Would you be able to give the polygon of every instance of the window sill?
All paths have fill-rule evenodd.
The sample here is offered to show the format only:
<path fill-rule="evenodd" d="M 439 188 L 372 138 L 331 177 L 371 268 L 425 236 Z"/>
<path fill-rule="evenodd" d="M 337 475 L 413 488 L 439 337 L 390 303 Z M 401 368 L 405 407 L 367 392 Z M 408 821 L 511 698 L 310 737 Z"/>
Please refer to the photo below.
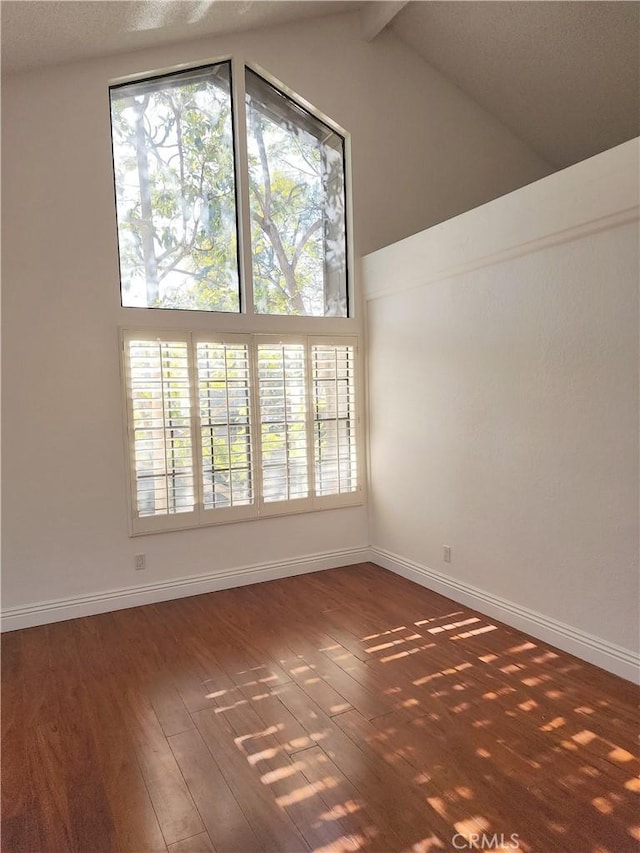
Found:
<path fill-rule="evenodd" d="M 233 509 L 228 513 L 224 510 L 205 510 L 168 516 L 133 519 L 129 535 L 133 538 L 155 534 L 216 527 L 230 524 L 247 523 L 278 518 L 311 514 L 332 510 L 364 506 L 366 502 L 366 496 L 363 488 L 345 495 L 301 499 L 299 508 L 294 507 L 297 501 L 280 502 L 272 504 L 265 504 L 261 511 L 250 514 L 235 514 Z M 213 513 L 224 513 L 224 517 L 213 518 Z"/>

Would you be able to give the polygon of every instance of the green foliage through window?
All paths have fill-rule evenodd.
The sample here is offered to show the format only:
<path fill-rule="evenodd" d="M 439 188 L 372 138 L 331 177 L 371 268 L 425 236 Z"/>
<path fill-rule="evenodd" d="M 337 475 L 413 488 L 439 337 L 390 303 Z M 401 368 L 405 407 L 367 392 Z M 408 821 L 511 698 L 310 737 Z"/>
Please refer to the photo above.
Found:
<path fill-rule="evenodd" d="M 131 307 L 168 308 L 225 311 L 240 310 L 237 255 L 236 202 L 229 63 L 111 89 L 111 113 L 120 260 L 122 305 Z"/>
<path fill-rule="evenodd" d="M 253 310 L 259 314 L 347 317 L 344 138 L 251 70 L 245 69 L 245 105 L 233 103 L 230 61 L 110 88 L 111 119 L 121 281 L 122 306 L 228 312 L 240 312 L 239 232 L 250 249 Z M 243 168 L 249 199 L 249 222 L 244 222 L 237 198 L 236 169 Z M 234 109 L 246 109 L 247 135 L 236 158 L 234 134 Z"/>

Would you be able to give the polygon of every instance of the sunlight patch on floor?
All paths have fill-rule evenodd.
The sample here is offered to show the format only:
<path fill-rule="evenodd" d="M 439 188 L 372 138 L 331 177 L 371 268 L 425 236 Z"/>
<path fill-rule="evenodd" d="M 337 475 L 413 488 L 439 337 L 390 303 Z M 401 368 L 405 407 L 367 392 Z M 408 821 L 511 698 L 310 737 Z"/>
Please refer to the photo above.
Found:
<path fill-rule="evenodd" d="M 608 758 L 614 761 L 621 763 L 625 763 L 633 760 L 634 756 L 626 750 L 619 747 L 616 747 L 615 749 L 608 753 Z"/>

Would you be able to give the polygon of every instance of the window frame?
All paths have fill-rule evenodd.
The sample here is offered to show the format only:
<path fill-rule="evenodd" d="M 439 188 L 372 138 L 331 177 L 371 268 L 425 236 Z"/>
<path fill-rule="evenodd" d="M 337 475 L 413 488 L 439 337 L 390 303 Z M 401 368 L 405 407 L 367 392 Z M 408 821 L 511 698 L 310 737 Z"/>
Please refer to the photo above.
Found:
<path fill-rule="evenodd" d="M 363 304 L 360 293 L 360 272 L 355 260 L 353 241 L 351 138 L 347 131 L 276 77 L 241 53 L 203 59 L 110 80 L 106 89 L 106 109 L 110 110 L 109 87 L 223 62 L 231 62 L 232 103 L 241 105 L 241 109 L 233 109 L 237 217 L 249 219 L 249 195 L 244 68 L 250 69 L 344 138 L 345 222 L 347 259 L 348 317 L 256 314 L 253 310 L 252 257 L 251 234 L 239 227 L 237 232 L 240 275 L 240 313 L 161 308 L 127 307 L 121 305 L 115 183 L 112 194 L 114 231 L 113 238 L 115 267 L 114 310 L 119 319 L 117 332 L 118 360 L 121 379 L 124 467 L 129 535 L 136 536 L 272 518 L 365 505 L 367 498 L 368 457 L 364 432 L 367 387 L 361 345 L 363 330 Z M 147 341 L 170 335 L 178 340 L 196 335 L 203 339 L 234 341 L 272 336 L 282 338 L 298 337 L 343 343 L 350 338 L 354 345 L 356 436 L 358 491 L 317 497 L 307 506 L 295 506 L 296 501 L 277 502 L 259 515 L 252 507 L 202 510 L 201 451 L 198 430 L 192 417 L 193 462 L 195 477 L 196 509 L 192 512 L 138 519 L 133 446 L 128 414 L 129 409 L 124 349 L 127 334 Z M 253 475 L 261 477 L 260 448 L 256 440 L 256 394 L 252 393 Z M 195 348 L 191 346 L 191 383 L 195 381 L 197 366 L 193 360 Z M 309 457 L 314 465 L 314 443 L 308 438 Z M 313 429 L 313 417 L 310 409 L 306 429 Z M 311 385 L 307 383 L 306 395 L 311 393 Z"/>
<path fill-rule="evenodd" d="M 366 501 L 366 472 L 362 412 L 364 407 L 361 357 L 358 335 L 324 335 L 289 332 L 280 334 L 238 333 L 206 329 L 144 328 L 121 327 L 119 331 L 119 343 L 123 423 L 130 537 L 300 514 L 304 513 L 363 505 Z M 188 350 L 192 454 L 194 482 L 194 511 L 142 517 L 138 516 L 135 468 L 135 447 L 128 363 L 127 345 L 130 340 L 187 342 Z M 201 430 L 196 354 L 197 342 L 244 343 L 248 344 L 251 382 L 250 405 L 253 505 L 204 509 L 203 493 Z M 263 499 L 261 439 L 258 382 L 258 345 L 267 343 L 303 343 L 305 348 L 305 381 L 307 457 L 309 476 L 309 496 L 304 498 L 267 502 Z M 355 491 L 319 496 L 315 494 L 314 404 L 311 378 L 312 348 L 317 344 L 332 346 L 353 346 L 355 446 L 358 481 Z"/>
<path fill-rule="evenodd" d="M 345 290 L 344 294 L 346 309 L 345 319 L 352 317 L 351 266 L 351 257 L 349 253 L 350 221 L 347 214 L 348 180 L 347 133 L 337 125 L 296 95 L 263 70 L 249 63 L 245 63 L 242 75 L 243 93 L 244 102 L 242 111 L 246 120 L 248 111 L 246 97 L 247 92 L 246 79 L 246 71 L 250 72 L 284 99 L 294 107 L 305 112 L 328 130 L 336 134 L 341 140 L 343 173 L 342 178 L 342 187 L 345 203 L 344 227 L 345 253 Z M 242 153 L 246 158 L 242 165 L 243 170 L 246 174 L 248 183 L 249 170 L 248 153 L 248 135 L 245 123 L 243 131 L 244 149 Z M 299 316 L 282 314 L 273 315 L 266 312 L 256 312 L 253 300 L 253 275 L 251 275 L 252 300 L 251 305 L 251 313 L 256 316 Z M 253 260 L 250 213 L 246 221 L 252 273 Z M 317 317 L 319 319 L 328 319 L 327 315 Z M 238 228 L 242 224 L 239 219 Z"/>
<path fill-rule="evenodd" d="M 113 138 L 110 120 L 110 130 L 116 253 L 117 261 L 118 299 L 121 310 L 138 314 L 151 311 L 157 315 L 180 313 L 185 315 L 184 326 L 192 327 L 191 316 L 222 317 L 230 321 L 230 329 L 238 318 L 249 318 L 253 328 L 262 328 L 262 321 L 276 320 L 275 328 L 295 328 L 300 321 L 349 323 L 358 319 L 360 308 L 355 286 L 356 268 L 352 240 L 353 228 L 351 165 L 351 136 L 345 129 L 265 69 L 240 53 L 200 60 L 113 79 L 108 82 L 107 95 L 110 111 L 110 91 L 115 89 L 224 63 L 230 63 L 231 116 L 234 158 L 235 194 L 239 311 L 230 312 L 183 308 L 170 308 L 122 305 L 122 290 L 117 209 L 117 190 L 114 165 Z M 295 104 L 342 137 L 345 205 L 346 293 L 347 317 L 298 315 L 264 314 L 255 312 L 253 285 L 253 262 L 252 253 L 245 68 L 253 72 Z M 155 320 L 156 328 L 163 323 Z"/>
<path fill-rule="evenodd" d="M 238 119 L 235 129 L 237 144 L 238 215 L 241 221 L 250 223 L 250 205 L 246 97 L 245 69 L 252 71 L 294 103 L 343 138 L 343 156 L 345 211 L 346 287 L 347 317 L 281 315 L 261 314 L 254 311 L 251 228 L 245 229 L 239 225 L 238 239 L 241 250 L 240 272 L 241 276 L 241 304 L 246 307 L 245 315 L 251 318 L 256 328 L 261 327 L 261 321 L 275 320 L 274 329 L 297 328 L 296 323 L 307 321 L 318 324 L 319 334 L 323 334 L 328 323 L 336 324 L 336 329 L 345 329 L 359 320 L 361 306 L 355 284 L 356 268 L 353 240 L 352 172 L 351 163 L 352 142 L 350 132 L 262 66 L 240 53 L 231 56 L 234 104 L 239 104 L 242 108 L 234 110 Z"/>

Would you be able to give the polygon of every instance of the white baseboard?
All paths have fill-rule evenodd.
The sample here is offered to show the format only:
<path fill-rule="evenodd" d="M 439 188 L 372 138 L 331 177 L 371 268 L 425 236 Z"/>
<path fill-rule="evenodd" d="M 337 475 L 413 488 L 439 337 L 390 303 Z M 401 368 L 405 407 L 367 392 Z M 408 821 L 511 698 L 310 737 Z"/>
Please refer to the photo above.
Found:
<path fill-rule="evenodd" d="M 364 547 L 324 552 L 284 561 L 271 562 L 169 580 L 165 581 L 110 590 L 99 593 L 41 602 L 25 606 L 3 609 L 1 615 L 1 631 L 9 631 L 158 602 L 256 583 L 368 561 L 371 555 L 369 549 Z"/>
<path fill-rule="evenodd" d="M 371 561 L 408 579 L 525 632 L 633 682 L 640 683 L 640 657 L 632 651 L 564 623 L 377 547 L 363 547 L 325 552 L 284 561 L 271 562 L 106 591 L 100 593 L 47 601 L 24 606 L 4 609 L 1 614 L 1 631 L 9 631 L 199 594 L 363 562 Z"/>
<path fill-rule="evenodd" d="M 632 651 L 569 625 L 468 584 L 383 549 L 372 546 L 370 559 L 375 563 L 408 579 L 516 628 L 615 674 L 635 683 L 640 683 L 640 656 Z"/>

